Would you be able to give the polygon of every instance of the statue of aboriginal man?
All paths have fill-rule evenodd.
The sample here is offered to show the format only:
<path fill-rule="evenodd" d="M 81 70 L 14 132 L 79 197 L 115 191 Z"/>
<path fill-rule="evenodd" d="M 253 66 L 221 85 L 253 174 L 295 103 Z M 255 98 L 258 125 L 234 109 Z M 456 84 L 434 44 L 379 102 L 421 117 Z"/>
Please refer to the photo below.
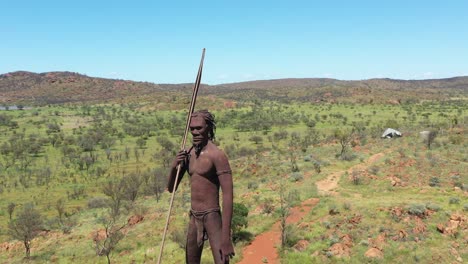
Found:
<path fill-rule="evenodd" d="M 233 187 L 232 174 L 229 162 L 225 153 L 212 142 L 215 136 L 216 127 L 214 117 L 207 109 L 192 113 L 191 121 L 189 125 L 193 140 L 193 146 L 188 150 L 183 150 L 178 153 L 173 162 L 168 181 L 168 190 L 172 192 L 175 183 L 177 188 L 183 176 L 187 170 L 190 177 L 191 195 L 191 206 L 186 245 L 186 264 L 196 264 L 200 263 L 204 242 L 208 238 L 215 263 L 229 263 L 230 258 L 235 255 L 231 237 L 231 224 L 233 208 Z M 180 163 L 181 169 L 177 184 L 175 182 L 177 167 Z M 222 191 L 222 211 L 219 204 L 220 186 Z"/>

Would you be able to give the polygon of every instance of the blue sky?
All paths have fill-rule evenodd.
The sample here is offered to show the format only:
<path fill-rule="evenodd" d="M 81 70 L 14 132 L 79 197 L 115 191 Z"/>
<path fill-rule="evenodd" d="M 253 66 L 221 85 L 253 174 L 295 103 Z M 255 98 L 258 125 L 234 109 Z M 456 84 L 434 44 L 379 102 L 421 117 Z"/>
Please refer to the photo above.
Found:
<path fill-rule="evenodd" d="M 202 50 L 206 47 L 206 53 L 202 83 L 214 84 L 264 79 L 325 77 L 346 80 L 354 80 L 374 78 L 420 79 L 441 78 L 468 75 L 468 1 L 398 1 L 312 1 L 253 1 L 176 1 L 101 1 L 97 0 L 63 1 L 0 1 L 0 73 L 22 70 L 35 72 L 70 71 L 97 77 L 112 78 L 159 83 L 194 83 Z"/>

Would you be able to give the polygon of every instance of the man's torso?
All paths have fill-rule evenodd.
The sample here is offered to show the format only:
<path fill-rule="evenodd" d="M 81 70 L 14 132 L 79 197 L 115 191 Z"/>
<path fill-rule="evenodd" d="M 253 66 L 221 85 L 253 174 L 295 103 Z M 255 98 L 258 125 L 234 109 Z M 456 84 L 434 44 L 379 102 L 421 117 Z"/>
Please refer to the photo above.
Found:
<path fill-rule="evenodd" d="M 191 190 L 191 201 L 193 210 L 206 210 L 215 208 L 219 208 L 219 186 L 220 186 L 215 163 L 216 155 L 219 155 L 220 150 L 211 142 L 209 142 L 197 157 L 194 149 L 191 149 L 188 172 L 190 176 Z"/>

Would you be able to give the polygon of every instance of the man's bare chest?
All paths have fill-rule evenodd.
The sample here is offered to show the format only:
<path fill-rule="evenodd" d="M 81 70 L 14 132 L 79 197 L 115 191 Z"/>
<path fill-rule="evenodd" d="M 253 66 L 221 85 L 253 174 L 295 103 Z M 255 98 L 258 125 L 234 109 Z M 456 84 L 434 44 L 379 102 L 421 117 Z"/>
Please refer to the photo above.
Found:
<path fill-rule="evenodd" d="M 191 176 L 195 175 L 197 176 L 201 176 L 206 178 L 210 178 L 216 175 L 216 169 L 214 163 L 213 163 L 211 158 L 207 155 L 203 155 L 203 153 L 201 153 L 198 157 L 194 155 L 192 155 L 189 161 L 189 166 L 188 171 Z"/>

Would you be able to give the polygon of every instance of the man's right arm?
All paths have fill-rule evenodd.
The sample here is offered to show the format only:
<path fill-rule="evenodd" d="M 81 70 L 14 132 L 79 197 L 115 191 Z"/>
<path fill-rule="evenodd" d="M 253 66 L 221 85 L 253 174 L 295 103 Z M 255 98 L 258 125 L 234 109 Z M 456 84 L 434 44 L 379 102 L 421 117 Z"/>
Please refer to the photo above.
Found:
<path fill-rule="evenodd" d="M 176 191 L 181 180 L 187 169 L 188 155 L 188 154 L 185 150 L 181 150 L 177 155 L 172 163 L 170 172 L 169 174 L 167 188 L 170 193 L 172 193 L 174 189 L 174 185 L 176 180 L 177 173 L 179 165 L 180 165 L 180 169 L 179 174 L 175 188 Z"/>

